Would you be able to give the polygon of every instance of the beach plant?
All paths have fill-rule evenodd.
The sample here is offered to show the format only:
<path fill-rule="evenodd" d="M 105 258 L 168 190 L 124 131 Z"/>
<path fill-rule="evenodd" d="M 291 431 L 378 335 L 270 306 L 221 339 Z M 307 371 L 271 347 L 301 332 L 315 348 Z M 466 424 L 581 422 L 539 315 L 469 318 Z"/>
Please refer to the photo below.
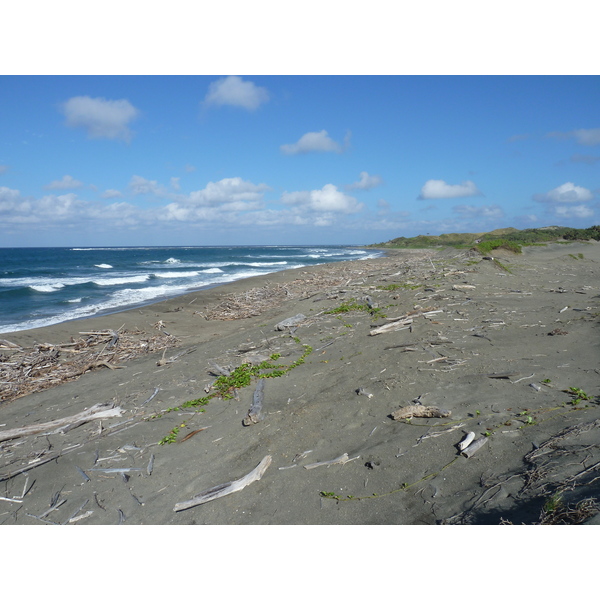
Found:
<path fill-rule="evenodd" d="M 574 406 L 578 404 L 582 401 L 592 401 L 593 397 L 589 395 L 580 388 L 574 387 L 570 387 L 564 391 L 572 396 L 571 404 Z"/>
<path fill-rule="evenodd" d="M 168 408 L 162 413 L 156 414 L 151 418 L 158 418 L 169 412 L 190 408 L 197 408 L 209 404 L 210 400 L 216 398 L 227 400 L 234 398 L 236 390 L 250 386 L 253 380 L 280 377 L 304 363 L 307 356 L 311 354 L 313 350 L 311 346 L 302 343 L 304 350 L 302 355 L 296 360 L 289 364 L 279 364 L 275 363 L 282 355 L 278 353 L 271 354 L 269 360 L 253 365 L 246 362 L 235 369 L 228 375 L 220 375 L 213 384 L 213 392 L 203 397 L 185 402 L 175 407 Z M 160 445 L 175 443 L 180 429 L 185 426 L 185 422 L 175 427 L 163 438 L 159 441 Z M 296 343 L 301 344 L 300 338 L 294 337 Z M 205 409 L 201 408 L 196 412 L 204 412 Z"/>

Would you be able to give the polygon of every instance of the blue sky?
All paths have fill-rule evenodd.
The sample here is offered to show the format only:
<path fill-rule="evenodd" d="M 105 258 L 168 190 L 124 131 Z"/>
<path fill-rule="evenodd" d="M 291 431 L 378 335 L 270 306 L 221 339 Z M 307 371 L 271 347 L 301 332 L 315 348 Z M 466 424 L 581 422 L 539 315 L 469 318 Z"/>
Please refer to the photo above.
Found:
<path fill-rule="evenodd" d="M 490 230 L 499 227 L 536 227 L 554 224 L 586 227 L 600 222 L 600 78 L 594 76 L 49 76 L 0 76 L 0 233 L 2 246 L 65 245 L 278 244 L 371 243 L 416 234 Z"/>

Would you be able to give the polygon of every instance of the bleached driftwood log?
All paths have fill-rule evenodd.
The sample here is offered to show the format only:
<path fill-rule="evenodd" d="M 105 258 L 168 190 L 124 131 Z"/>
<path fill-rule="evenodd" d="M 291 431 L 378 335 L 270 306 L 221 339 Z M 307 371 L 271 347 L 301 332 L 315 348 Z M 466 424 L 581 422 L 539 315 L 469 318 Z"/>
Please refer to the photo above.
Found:
<path fill-rule="evenodd" d="M 394 420 L 400 420 L 414 417 L 429 418 L 446 418 L 451 416 L 451 411 L 432 406 L 415 405 L 401 408 L 393 412 L 391 415 Z"/>
<path fill-rule="evenodd" d="M 390 323 L 389 323 L 374 329 L 369 332 L 369 336 L 374 336 L 380 334 L 398 330 L 403 328 L 407 328 L 410 324 L 414 323 L 412 319 L 407 319 Z"/>
<path fill-rule="evenodd" d="M 488 437 L 482 437 L 472 443 L 466 448 L 461 452 L 462 456 L 469 458 L 471 456 L 477 451 L 488 441 Z"/>
<path fill-rule="evenodd" d="M 173 510 L 176 512 L 197 506 L 233 493 L 239 491 L 250 484 L 260 479 L 272 462 L 272 456 L 266 455 L 255 469 L 240 479 L 224 484 L 218 485 L 200 493 L 190 500 L 182 502 L 176 504 Z"/>
<path fill-rule="evenodd" d="M 123 409 L 115 407 L 111 404 L 96 404 L 90 408 L 72 416 L 47 422 L 9 430 L 0 432 L 0 442 L 6 440 L 55 430 L 59 430 L 67 426 L 73 426 L 82 424 L 88 421 L 105 418 L 118 417 L 124 413 Z"/>
<path fill-rule="evenodd" d="M 255 424 L 262 420 L 265 417 L 261 414 L 262 408 L 262 404 L 264 396 L 264 386 L 265 380 L 259 378 L 256 389 L 253 395 L 253 402 L 247 416 L 243 419 L 243 425 L 248 426 Z"/>
<path fill-rule="evenodd" d="M 297 326 L 305 320 L 306 320 L 306 316 L 300 313 L 293 317 L 284 320 L 275 325 L 275 330 L 280 331 L 284 331 L 287 329 L 292 328 Z"/>

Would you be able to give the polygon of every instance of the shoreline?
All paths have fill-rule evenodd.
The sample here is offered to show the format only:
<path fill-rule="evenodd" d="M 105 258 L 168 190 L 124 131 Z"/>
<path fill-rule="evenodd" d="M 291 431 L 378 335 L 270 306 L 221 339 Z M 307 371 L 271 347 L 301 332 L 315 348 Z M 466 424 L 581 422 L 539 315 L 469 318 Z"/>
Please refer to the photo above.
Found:
<path fill-rule="evenodd" d="M 33 327 L 21 328 L 10 331 L 4 331 L 0 332 L 0 336 L 7 334 L 11 334 L 29 330 L 42 329 L 68 322 L 73 322 L 132 311 L 163 302 L 165 302 L 194 293 L 224 286 L 241 281 L 258 277 L 268 276 L 281 271 L 292 271 L 331 263 L 326 262 L 310 265 L 303 265 L 296 267 L 291 267 L 258 275 L 247 276 L 220 283 L 216 283 L 195 287 L 191 287 L 174 295 L 168 295 L 162 298 L 139 302 L 115 308 L 103 309 L 94 314 L 62 320 L 55 323 Z M 352 259 L 341 261 L 333 261 L 334 263 L 339 262 L 353 262 L 363 260 L 369 260 L 385 256 L 385 251 L 372 248 L 372 252 L 380 255 L 376 257 L 369 257 L 362 259 Z M 351 249 L 364 250 L 359 246 L 343 246 L 344 248 Z M 248 246 L 240 246 L 240 248 L 248 248 Z M 167 249 L 172 247 L 159 247 Z M 224 246 L 224 248 L 228 248 L 232 246 Z M 313 246 L 305 246 L 310 249 Z M 20 322 L 14 325 L 20 325 Z"/>
<path fill-rule="evenodd" d="M 284 270 L 195 291 L 135 309 L 0 335 L 22 349 L 0 348 L 5 364 L 28 360 L 29 373 L 52 378 L 51 353 L 57 366 L 94 357 L 94 366 L 76 378 L 0 403 L 0 432 L 71 417 L 95 405 L 109 403 L 123 414 L 85 423 L 59 434 L 48 432 L 3 440 L 0 474 L 6 500 L 0 503 L 0 524 L 243 524 L 485 524 L 538 522 L 545 499 L 570 478 L 577 484 L 562 491 L 565 506 L 600 496 L 599 484 L 577 470 L 574 446 L 583 443 L 592 459 L 600 452 L 593 441 L 600 423 L 598 356 L 600 246 L 596 243 L 579 247 L 527 248 L 522 255 L 496 255 L 509 271 L 467 251 L 385 250 L 385 256 Z M 257 378 L 237 391 L 237 401 L 213 397 L 218 370 L 265 363 L 275 353 L 282 375 L 264 379 L 261 419 L 244 424 L 255 403 Z M 202 491 L 247 476 L 267 455 L 273 458 L 262 477 L 240 491 L 185 510 L 173 509 Z M 450 416 L 394 420 L 390 415 L 402 407 L 415 407 L 417 402 L 450 412 Z M 462 457 L 456 446 L 470 430 L 487 442 L 471 458 Z M 107 347 L 111 337 L 82 336 L 81 332 L 119 331 L 117 349 Z M 554 470 L 546 475 L 535 447 L 549 450 Z M 295 327 L 277 330 L 277 323 L 300 314 L 305 315 Z M 167 339 L 172 343 L 153 353 L 133 351 Z M 172 409 L 208 397 L 202 413 L 192 407 Z M 59 491 L 62 504 L 47 514 L 49 500 Z M 577 399 L 562 390 L 580 388 L 589 399 Z M 176 428 L 175 443 L 158 444 Z M 534 483 L 526 478 L 532 469 L 540 476 Z M 572 258 L 573 248 L 585 258 Z"/>

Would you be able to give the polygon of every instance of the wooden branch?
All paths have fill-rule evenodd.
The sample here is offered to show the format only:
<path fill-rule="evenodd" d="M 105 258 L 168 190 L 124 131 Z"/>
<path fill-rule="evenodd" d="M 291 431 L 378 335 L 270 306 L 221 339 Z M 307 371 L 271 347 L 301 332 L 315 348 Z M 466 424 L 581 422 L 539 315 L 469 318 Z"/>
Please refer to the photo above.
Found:
<path fill-rule="evenodd" d="M 262 404 L 264 397 L 264 389 L 265 379 L 259 379 L 257 385 L 255 392 L 254 392 L 252 405 L 243 421 L 243 426 L 249 426 L 257 423 L 264 418 L 261 413 L 262 409 Z"/>
<path fill-rule="evenodd" d="M 10 439 L 21 437 L 54 430 L 69 426 L 79 425 L 91 420 L 115 417 L 121 416 L 124 411 L 120 408 L 114 407 L 110 404 L 96 404 L 90 408 L 72 416 L 44 423 L 32 425 L 0 432 L 0 442 Z"/>
<path fill-rule="evenodd" d="M 407 328 L 414 321 L 411 319 L 408 319 L 389 323 L 374 329 L 369 332 L 369 336 L 374 336 L 380 334 Z"/>
<path fill-rule="evenodd" d="M 392 413 L 391 416 L 394 420 L 401 420 L 414 417 L 431 418 L 446 418 L 451 416 L 451 411 L 450 411 L 433 406 L 429 406 L 415 405 L 401 408 Z"/>
<path fill-rule="evenodd" d="M 272 462 L 272 456 L 266 455 L 255 469 L 243 477 L 239 479 L 225 484 L 221 484 L 200 493 L 190 500 L 182 502 L 176 504 L 173 510 L 176 512 L 197 506 L 233 493 L 239 491 L 250 484 L 260 479 Z"/>

